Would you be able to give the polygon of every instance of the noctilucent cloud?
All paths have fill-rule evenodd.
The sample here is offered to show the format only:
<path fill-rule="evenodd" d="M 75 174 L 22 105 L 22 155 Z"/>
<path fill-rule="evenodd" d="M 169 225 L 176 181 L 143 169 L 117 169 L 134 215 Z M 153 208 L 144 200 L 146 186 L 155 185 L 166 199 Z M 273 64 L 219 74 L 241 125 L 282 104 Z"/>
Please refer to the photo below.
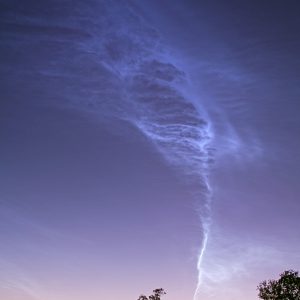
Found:
<path fill-rule="evenodd" d="M 149 294 L 155 288 L 163 287 L 167 292 L 165 300 L 241 300 L 257 299 L 256 285 L 264 279 L 277 278 L 279 273 L 288 269 L 300 270 L 300 42 L 300 6 L 297 0 L 277 1 L 229 1 L 125 0 L 118 1 L 86 0 L 1 0 L 0 5 L 0 58 L 1 62 L 0 145 L 0 300 L 94 300 L 137 299 L 140 294 Z"/>

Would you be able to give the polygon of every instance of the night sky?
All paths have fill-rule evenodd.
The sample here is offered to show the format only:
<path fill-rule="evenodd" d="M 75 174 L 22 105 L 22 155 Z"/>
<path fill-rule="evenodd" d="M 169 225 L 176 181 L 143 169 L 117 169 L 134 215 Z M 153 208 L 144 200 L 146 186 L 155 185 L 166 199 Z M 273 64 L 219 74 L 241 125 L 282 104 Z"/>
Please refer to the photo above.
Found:
<path fill-rule="evenodd" d="M 155 288 L 161 287 L 167 290 L 166 300 L 246 300 L 257 299 L 256 285 L 264 279 L 276 278 L 283 270 L 300 268 L 300 5 L 298 0 L 222 0 L 211 1 L 147 0 L 110 1 L 94 0 L 0 0 L 0 300 L 135 300 L 142 293 L 149 294 Z"/>

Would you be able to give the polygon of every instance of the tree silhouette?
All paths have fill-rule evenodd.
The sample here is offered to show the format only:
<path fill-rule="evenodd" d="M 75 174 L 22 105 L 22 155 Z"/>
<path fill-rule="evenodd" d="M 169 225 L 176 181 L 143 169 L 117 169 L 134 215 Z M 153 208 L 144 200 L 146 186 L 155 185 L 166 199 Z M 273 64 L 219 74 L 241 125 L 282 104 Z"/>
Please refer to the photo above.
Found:
<path fill-rule="evenodd" d="M 153 294 L 148 297 L 144 295 L 140 295 L 138 299 L 139 300 L 161 300 L 161 296 L 165 295 L 166 293 L 164 289 L 160 288 L 158 289 L 153 290 Z"/>
<path fill-rule="evenodd" d="M 259 292 L 258 296 L 262 299 L 267 300 L 300 300 L 300 278 L 297 271 L 289 270 L 282 273 L 279 280 L 273 280 L 265 281 L 261 282 L 257 288 Z"/>

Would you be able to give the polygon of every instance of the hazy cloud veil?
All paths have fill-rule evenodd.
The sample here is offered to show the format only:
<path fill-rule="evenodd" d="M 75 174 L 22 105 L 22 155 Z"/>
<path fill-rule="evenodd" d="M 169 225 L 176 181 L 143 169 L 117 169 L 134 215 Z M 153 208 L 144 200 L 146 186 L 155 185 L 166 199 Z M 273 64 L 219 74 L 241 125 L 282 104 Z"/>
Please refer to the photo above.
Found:
<path fill-rule="evenodd" d="M 41 107 L 56 108 L 57 119 L 67 111 L 88 115 L 91 119 L 104 120 L 112 127 L 121 120 L 138 130 L 152 146 L 151 151 L 158 154 L 186 188 L 195 206 L 190 209 L 199 216 L 198 232 L 194 236 L 198 247 L 194 259 L 198 273 L 194 298 L 219 299 L 221 295 L 235 300 L 245 296 L 244 287 L 249 287 L 248 296 L 255 295 L 255 283 L 262 273 L 279 271 L 283 267 L 294 267 L 299 258 L 298 219 L 299 213 L 299 144 L 299 24 L 298 13 L 294 6 L 272 2 L 273 7 L 260 1 L 241 4 L 236 1 L 199 2 L 195 1 L 123 1 L 97 0 L 75 1 L 68 0 L 36 1 L 5 0 L 1 6 L 1 51 L 3 59 L 1 74 L 5 82 L 3 97 L 8 99 L 5 104 L 21 120 L 23 111 L 36 118 Z M 44 298 L 42 289 L 12 259 L 12 263 L 3 259 L 0 264 L 7 268 L 5 286 L 17 286 L 32 298 Z M 15 225 L 26 224 L 28 230 L 47 238 L 59 237 L 59 243 L 66 238 L 52 229 L 22 217 L 22 210 L 12 204 L 12 209 L 0 210 L 3 216 Z M 53 145 L 48 146 L 47 131 L 36 133 L 41 141 L 39 145 L 52 161 L 63 156 Z M 14 158 L 7 162 L 8 169 L 18 174 L 19 169 L 34 173 L 21 152 L 21 164 L 14 169 Z M 8 145 L 16 146 L 10 135 L 16 132 L 14 121 L 8 117 L 4 120 L 8 125 Z M 45 210 L 38 205 L 43 202 L 31 197 L 32 212 Z M 52 131 L 67 120 L 55 123 L 49 116 Z M 72 180 L 65 187 L 73 200 Z M 29 241 L 23 242 L 12 242 L 32 249 Z M 30 141 L 35 141 L 28 124 L 27 133 Z M 61 205 L 51 198 L 56 205 L 53 210 L 57 213 Z M 9 207 L 4 198 L 0 204 Z M 10 230 L 18 233 L 13 224 Z M 109 164 L 103 172 L 110 172 Z M 79 166 L 85 170 L 85 161 Z M 36 110 L 29 111 L 32 103 Z M 55 217 L 50 223 L 56 226 Z M 97 219 L 97 227 L 103 224 Z M 111 241 L 109 232 L 105 238 Z M 53 249 L 44 251 L 58 251 L 53 245 Z M 99 197 L 96 192 L 91 199 Z M 105 202 L 102 198 L 98 208 Z M 46 161 L 41 154 L 40 161 Z M 66 199 L 65 208 L 70 204 Z"/>

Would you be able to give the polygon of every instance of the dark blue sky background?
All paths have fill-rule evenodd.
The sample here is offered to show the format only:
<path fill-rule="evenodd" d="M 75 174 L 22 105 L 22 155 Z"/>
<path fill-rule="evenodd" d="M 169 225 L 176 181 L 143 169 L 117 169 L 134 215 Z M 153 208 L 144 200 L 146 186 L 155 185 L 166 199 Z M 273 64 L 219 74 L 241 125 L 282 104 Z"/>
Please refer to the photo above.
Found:
<path fill-rule="evenodd" d="M 300 151 L 300 26 L 298 1 L 66 1 L 0 0 L 0 57 L 1 61 L 0 146 L 0 298 L 9 300 L 132 299 L 157 287 L 164 287 L 168 293 L 165 299 L 256 299 L 256 284 L 264 279 L 275 277 L 285 269 L 300 267 L 299 205 Z"/>

